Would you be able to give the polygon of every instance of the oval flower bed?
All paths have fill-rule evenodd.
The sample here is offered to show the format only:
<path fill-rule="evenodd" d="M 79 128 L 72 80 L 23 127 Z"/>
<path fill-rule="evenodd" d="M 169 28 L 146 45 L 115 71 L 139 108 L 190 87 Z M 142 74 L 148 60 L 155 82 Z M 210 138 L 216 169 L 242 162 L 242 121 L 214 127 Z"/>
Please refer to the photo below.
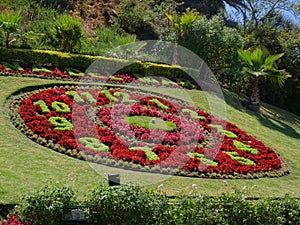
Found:
<path fill-rule="evenodd" d="M 35 142 L 71 156 L 98 163 L 130 169 L 172 174 L 202 177 L 221 178 L 250 178 L 282 176 L 288 173 L 287 167 L 274 151 L 252 136 L 241 130 L 234 124 L 215 118 L 204 112 L 192 107 L 180 100 L 157 96 L 154 93 L 131 89 L 107 88 L 100 90 L 95 87 L 83 86 L 79 88 L 65 86 L 33 91 L 14 96 L 10 104 L 10 116 L 14 125 Z"/>

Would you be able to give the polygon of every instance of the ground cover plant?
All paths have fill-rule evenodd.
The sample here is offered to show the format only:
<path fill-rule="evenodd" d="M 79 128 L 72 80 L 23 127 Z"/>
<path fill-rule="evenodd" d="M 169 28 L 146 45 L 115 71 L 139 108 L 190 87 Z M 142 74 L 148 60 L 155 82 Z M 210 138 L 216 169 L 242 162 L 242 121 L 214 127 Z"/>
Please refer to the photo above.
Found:
<path fill-rule="evenodd" d="M 233 124 L 212 116 L 202 111 L 192 107 L 183 101 L 165 96 L 164 98 L 156 96 L 152 93 L 133 89 L 108 88 L 101 89 L 91 86 L 76 87 L 62 86 L 28 92 L 23 92 L 12 100 L 10 106 L 10 116 L 14 125 L 30 138 L 38 143 L 55 150 L 80 159 L 117 167 L 139 170 L 200 177 L 223 178 L 255 178 L 267 176 L 273 177 L 288 174 L 287 164 L 271 149 Z"/>

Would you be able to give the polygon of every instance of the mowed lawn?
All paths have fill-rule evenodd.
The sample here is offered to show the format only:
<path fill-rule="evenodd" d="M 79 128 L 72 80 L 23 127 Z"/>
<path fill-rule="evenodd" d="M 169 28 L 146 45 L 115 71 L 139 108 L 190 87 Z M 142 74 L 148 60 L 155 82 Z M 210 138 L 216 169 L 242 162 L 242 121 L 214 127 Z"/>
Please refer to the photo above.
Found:
<path fill-rule="evenodd" d="M 169 195 L 174 195 L 193 192 L 197 194 L 218 195 L 224 192 L 231 192 L 236 189 L 244 192 L 248 197 L 258 197 L 263 196 L 280 197 L 287 194 L 300 198 L 300 117 L 269 105 L 263 105 L 261 114 L 252 112 L 242 107 L 237 95 L 224 90 L 226 114 L 224 119 L 236 124 L 242 129 L 255 136 L 267 145 L 271 147 L 285 159 L 290 167 L 291 174 L 278 178 L 265 178 L 249 180 L 226 180 L 180 177 L 181 176 L 168 176 L 123 170 L 111 167 L 89 163 L 66 156 L 36 144 L 21 133 L 12 125 L 8 117 L 7 98 L 14 92 L 28 86 L 41 85 L 56 83 L 67 83 L 61 81 L 45 80 L 34 78 L 0 77 L 0 196 L 0 204 L 13 203 L 18 203 L 21 195 L 25 193 L 29 193 L 47 184 L 68 185 L 78 191 L 79 196 L 83 197 L 87 190 L 100 183 L 107 183 L 107 173 L 120 173 L 121 183 L 131 183 L 155 189 L 159 186 L 161 191 L 165 192 Z M 217 107 L 223 102 L 218 98 L 196 90 L 186 90 L 185 92 L 196 106 L 209 112 L 207 98 L 209 95 Z M 147 89 L 180 98 L 176 89 L 166 88 L 157 88 L 143 87 Z"/>

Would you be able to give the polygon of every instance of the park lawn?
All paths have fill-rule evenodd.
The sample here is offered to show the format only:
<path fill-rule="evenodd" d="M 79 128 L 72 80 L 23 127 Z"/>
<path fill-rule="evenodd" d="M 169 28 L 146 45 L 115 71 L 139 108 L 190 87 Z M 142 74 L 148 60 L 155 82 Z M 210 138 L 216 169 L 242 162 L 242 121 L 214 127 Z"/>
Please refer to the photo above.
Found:
<path fill-rule="evenodd" d="M 238 96 L 226 90 L 223 91 L 226 102 L 225 106 L 219 98 L 197 90 L 184 90 L 185 95 L 178 95 L 178 89 L 164 88 L 142 87 L 146 89 L 179 98 L 181 97 L 202 109 L 209 111 L 207 98 L 211 99 L 209 103 L 214 102 L 214 110 L 213 114 L 224 106 L 227 112 L 222 115 L 228 121 L 236 124 L 240 128 L 255 136 L 273 149 L 285 159 L 290 167 L 292 174 L 278 178 L 265 178 L 249 180 L 226 180 L 195 178 L 161 175 L 129 171 L 106 166 L 89 163 L 66 156 L 36 144 L 18 131 L 9 120 L 6 99 L 14 92 L 28 86 L 52 84 L 53 83 L 62 84 L 67 82 L 30 78 L 0 77 L 0 179 L 0 204 L 17 203 L 23 193 L 29 193 L 47 184 L 56 183 L 69 185 L 77 191 L 82 198 L 87 190 L 100 183 L 107 183 L 107 173 L 120 173 L 121 183 L 132 183 L 151 188 L 160 186 L 160 190 L 170 195 L 193 192 L 197 194 L 218 195 L 224 192 L 230 192 L 236 189 L 243 191 L 250 197 L 280 197 L 287 194 L 300 198 L 300 117 L 269 105 L 264 105 L 260 114 L 247 110 L 240 105 Z"/>

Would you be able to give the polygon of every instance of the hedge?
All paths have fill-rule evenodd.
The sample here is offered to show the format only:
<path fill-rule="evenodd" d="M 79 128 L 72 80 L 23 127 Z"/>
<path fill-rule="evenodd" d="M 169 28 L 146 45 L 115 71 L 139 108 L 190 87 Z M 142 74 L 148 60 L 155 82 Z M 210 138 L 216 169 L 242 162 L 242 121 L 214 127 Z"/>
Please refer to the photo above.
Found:
<path fill-rule="evenodd" d="M 119 69 L 125 72 L 137 73 L 145 75 L 162 75 L 168 78 L 176 76 L 178 78 L 182 78 L 186 77 L 186 73 L 183 71 L 189 71 L 191 70 L 186 68 L 182 68 L 179 66 L 172 66 L 163 64 L 159 64 L 151 62 L 130 61 L 114 58 L 110 58 L 99 56 L 95 56 L 76 54 L 45 50 L 19 49 L 7 49 L 0 46 L 0 59 L 3 61 L 9 61 L 13 60 L 22 61 L 28 63 L 61 67 L 67 67 L 76 68 L 84 71 L 88 68 L 90 69 L 113 70 Z M 98 68 L 100 64 L 101 68 Z"/>
<path fill-rule="evenodd" d="M 21 61 L 28 64 L 36 64 L 68 68 L 75 68 L 83 71 L 94 72 L 107 73 L 112 74 L 118 71 L 140 74 L 146 76 L 163 76 L 169 79 L 181 79 L 192 80 L 190 74 L 195 79 L 199 80 L 199 71 L 193 69 L 172 65 L 160 64 L 151 62 L 131 61 L 114 58 L 109 58 L 101 56 L 93 56 L 87 55 L 66 53 L 54 51 L 44 50 L 18 49 L 7 49 L 0 46 L 0 57 L 1 61 Z"/>
<path fill-rule="evenodd" d="M 178 225 L 185 224 L 189 225 L 200 224 L 251 225 L 258 224 L 270 225 L 293 224 L 300 224 L 300 200 L 287 196 L 281 199 L 263 198 L 256 200 L 250 200 L 245 197 L 245 193 L 237 190 L 232 193 L 225 193 L 219 196 L 212 197 L 203 195 L 199 196 L 193 194 L 189 195 L 180 195 L 171 199 L 164 194 L 155 190 L 146 189 L 136 186 L 125 185 L 109 187 L 105 185 L 99 185 L 88 191 L 85 200 L 79 201 L 74 191 L 68 187 L 46 186 L 31 194 L 24 195 L 20 203 L 11 214 L 17 216 L 19 220 L 33 224 L 44 224 L 59 225 L 61 220 L 64 207 L 79 205 L 89 206 L 91 212 L 86 215 L 91 225 L 104 224 L 118 225 L 131 224 L 160 225 L 166 224 L 171 225 Z"/>

